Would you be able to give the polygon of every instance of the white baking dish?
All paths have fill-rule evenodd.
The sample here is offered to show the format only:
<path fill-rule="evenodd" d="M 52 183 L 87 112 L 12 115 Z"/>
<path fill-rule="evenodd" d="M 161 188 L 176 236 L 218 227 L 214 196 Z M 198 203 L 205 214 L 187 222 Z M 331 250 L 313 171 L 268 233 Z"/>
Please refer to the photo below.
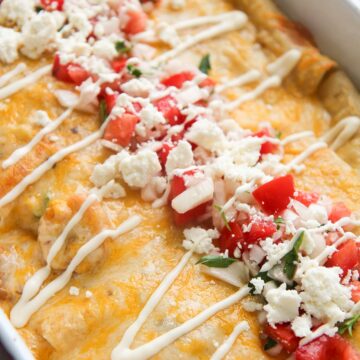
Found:
<path fill-rule="evenodd" d="M 313 34 L 321 50 L 341 64 L 360 89 L 360 52 L 359 42 L 360 36 L 360 0 L 275 0 L 282 10 L 293 19 L 299 21 L 309 29 Z M 33 356 L 18 333 L 12 326 L 7 317 L 0 309 L 0 339 L 1 341 L 15 360 L 34 360 Z"/>

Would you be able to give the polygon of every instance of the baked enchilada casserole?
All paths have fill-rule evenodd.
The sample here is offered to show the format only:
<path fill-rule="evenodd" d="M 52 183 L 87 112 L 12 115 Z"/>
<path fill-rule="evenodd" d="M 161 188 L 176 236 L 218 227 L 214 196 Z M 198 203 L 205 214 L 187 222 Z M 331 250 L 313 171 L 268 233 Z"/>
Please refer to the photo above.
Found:
<path fill-rule="evenodd" d="M 360 100 L 356 89 L 334 61 L 319 53 L 309 31 L 285 18 L 269 0 L 172 0 L 164 1 L 112 0 L 1 0 L 0 11 L 0 305 L 37 360 L 94 359 L 260 359 L 293 357 L 298 360 L 359 359 L 360 337 L 357 322 L 360 317 L 360 241 L 358 237 L 360 193 Z"/>

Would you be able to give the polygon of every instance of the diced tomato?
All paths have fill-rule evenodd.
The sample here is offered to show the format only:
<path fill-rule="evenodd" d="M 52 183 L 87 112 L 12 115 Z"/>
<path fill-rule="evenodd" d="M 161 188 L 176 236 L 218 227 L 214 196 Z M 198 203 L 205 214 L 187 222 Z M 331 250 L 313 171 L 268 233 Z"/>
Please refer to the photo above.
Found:
<path fill-rule="evenodd" d="M 47 11 L 61 11 L 63 10 L 64 0 L 40 0 L 41 6 Z"/>
<path fill-rule="evenodd" d="M 254 197 L 261 206 L 267 213 L 271 214 L 275 214 L 285 210 L 290 201 L 290 199 L 293 195 L 295 191 L 295 187 L 293 178 L 292 174 L 276 178 L 269 182 L 259 187 L 252 193 Z"/>
<path fill-rule="evenodd" d="M 314 192 L 309 192 L 299 191 L 297 190 L 294 194 L 293 198 L 298 201 L 302 203 L 304 205 L 308 207 L 312 204 L 316 203 L 319 199 L 320 197 L 318 193 Z"/>
<path fill-rule="evenodd" d="M 155 101 L 154 104 L 157 109 L 163 114 L 164 118 L 168 121 L 171 126 L 182 124 L 185 120 L 186 116 L 182 115 L 178 107 L 177 108 L 177 103 L 175 99 L 170 95 L 169 95 Z"/>
<path fill-rule="evenodd" d="M 244 241 L 242 245 L 244 249 L 248 249 L 249 245 L 256 244 L 260 241 L 272 236 L 277 230 L 276 226 L 274 222 L 269 220 L 259 218 L 250 221 L 251 225 L 249 232 L 244 232 Z"/>
<path fill-rule="evenodd" d="M 59 80 L 64 82 L 71 83 L 77 85 L 81 85 L 81 83 L 90 77 L 89 72 L 82 68 L 80 65 L 71 63 L 67 64 L 61 64 L 59 55 L 56 55 L 54 61 L 52 72 L 53 76 Z"/>
<path fill-rule="evenodd" d="M 107 126 L 103 137 L 104 139 L 115 143 L 123 147 L 125 147 L 129 145 L 132 137 L 135 131 L 135 127 L 139 119 L 136 115 L 132 114 L 125 114 L 110 121 Z"/>
<path fill-rule="evenodd" d="M 131 10 L 127 12 L 127 14 L 128 20 L 126 24 L 123 28 L 123 30 L 126 34 L 130 35 L 134 35 L 144 31 L 146 29 L 147 21 L 147 16 L 144 11 L 140 10 Z"/>
<path fill-rule="evenodd" d="M 183 71 L 185 72 L 178 73 L 170 76 L 166 78 L 161 81 L 162 84 L 168 87 L 173 86 L 179 89 L 182 88 L 183 84 L 187 81 L 191 81 L 194 78 L 195 74 L 189 71 Z"/>
<path fill-rule="evenodd" d="M 121 58 L 119 58 L 112 60 L 110 64 L 113 70 L 117 73 L 119 73 L 125 68 L 127 60 L 129 59 L 123 57 Z"/>
<path fill-rule="evenodd" d="M 269 141 L 267 141 L 261 145 L 260 154 L 263 155 L 264 155 L 277 152 L 278 146 L 277 144 L 274 144 Z M 272 137 L 268 129 L 266 128 L 263 129 L 255 133 L 254 134 L 255 137 L 260 137 L 258 138 L 265 137 Z"/>
<path fill-rule="evenodd" d="M 159 160 L 163 167 L 164 168 L 166 164 L 167 158 L 170 152 L 175 146 L 174 144 L 168 142 L 164 142 L 166 143 L 163 143 L 162 148 L 158 151 L 157 155 L 158 153 Z"/>
<path fill-rule="evenodd" d="M 179 226 L 183 226 L 190 223 L 197 222 L 198 218 L 206 213 L 207 207 L 209 206 L 209 202 L 204 203 L 190 210 L 183 214 L 179 214 L 175 210 L 173 215 L 175 224 Z M 196 174 L 200 170 L 190 170 L 185 172 L 182 176 L 175 175 L 171 181 L 171 185 L 169 197 L 170 204 L 175 197 L 184 192 L 187 188 L 185 184 L 184 175 L 189 176 Z"/>
<path fill-rule="evenodd" d="M 104 99 L 105 100 L 107 113 L 110 114 L 116 103 L 116 102 L 118 95 L 119 94 L 114 93 L 112 94 L 105 94 Z"/>
<path fill-rule="evenodd" d="M 353 281 L 349 284 L 352 286 L 352 300 L 356 303 L 360 301 L 360 281 Z"/>
<path fill-rule="evenodd" d="M 328 217 L 330 221 L 334 223 L 344 217 L 349 217 L 351 214 L 351 212 L 343 202 L 338 202 L 333 204 Z"/>
<path fill-rule="evenodd" d="M 325 266 L 329 267 L 333 267 L 335 266 L 340 267 L 343 271 L 343 276 L 347 275 L 348 270 L 354 269 L 359 263 L 358 249 L 356 244 L 354 240 L 349 240 L 338 247 L 338 249 L 326 262 Z"/>
<path fill-rule="evenodd" d="M 340 336 L 341 335 L 336 334 L 335 336 L 331 337 L 324 335 L 305 345 L 298 348 L 295 353 L 295 359 L 299 360 L 359 360 L 360 358 L 356 351 L 352 347 L 350 343 L 345 339 Z"/>
<path fill-rule="evenodd" d="M 206 79 L 199 83 L 199 87 L 201 88 L 208 87 L 214 87 L 216 84 L 216 82 L 212 79 L 209 77 L 206 78 Z"/>
<path fill-rule="evenodd" d="M 243 244 L 244 240 L 244 234 L 243 234 L 241 225 L 237 222 L 233 221 L 229 223 L 229 225 L 230 229 L 226 227 L 223 228 L 218 243 L 220 249 L 223 253 L 227 250 L 230 257 L 234 257 L 234 252 L 238 245 L 238 243 Z"/>
<path fill-rule="evenodd" d="M 286 351 L 290 353 L 294 352 L 298 347 L 299 341 L 299 339 L 295 334 L 291 328 L 292 327 L 288 324 L 277 324 L 275 328 L 273 328 L 270 324 L 266 324 L 264 328 L 264 332 L 271 338 L 275 340 L 280 344 L 281 344 Z"/>

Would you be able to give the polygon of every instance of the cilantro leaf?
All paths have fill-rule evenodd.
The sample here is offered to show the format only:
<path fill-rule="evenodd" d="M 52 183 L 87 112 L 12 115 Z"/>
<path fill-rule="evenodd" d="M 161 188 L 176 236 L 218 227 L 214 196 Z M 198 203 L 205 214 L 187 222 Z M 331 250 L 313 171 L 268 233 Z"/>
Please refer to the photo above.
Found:
<path fill-rule="evenodd" d="M 279 216 L 279 217 L 274 220 L 274 221 L 277 226 L 277 230 L 281 229 L 280 228 L 280 224 L 285 224 L 285 222 L 283 218 Z"/>
<path fill-rule="evenodd" d="M 101 100 L 100 102 L 99 109 L 99 113 L 100 119 L 102 123 L 105 121 L 108 116 L 106 103 L 105 100 Z"/>
<path fill-rule="evenodd" d="M 50 200 L 50 198 L 48 194 L 45 194 L 43 197 L 41 205 L 38 210 L 33 213 L 36 218 L 40 219 L 42 217 L 46 210 L 49 204 Z"/>
<path fill-rule="evenodd" d="M 266 351 L 276 346 L 277 345 L 277 341 L 273 340 L 275 339 L 269 338 L 268 339 L 264 345 L 264 350 Z"/>
<path fill-rule="evenodd" d="M 295 241 L 293 249 L 287 253 L 284 257 L 284 261 L 285 263 L 284 268 L 284 272 L 288 279 L 292 280 L 295 274 L 297 266 L 296 263 L 298 260 L 298 253 L 304 237 L 304 231 L 302 231 L 299 235 Z"/>
<path fill-rule="evenodd" d="M 231 228 L 224 212 L 222 207 L 218 205 L 215 204 L 214 207 L 219 213 L 224 223 L 226 228 L 230 231 L 231 231 Z"/>
<path fill-rule="evenodd" d="M 143 73 L 139 70 L 141 69 L 136 68 L 134 65 L 130 64 L 128 66 L 127 64 L 127 69 L 130 74 L 137 78 L 139 78 L 142 74 Z"/>
<path fill-rule="evenodd" d="M 338 327 L 339 330 L 337 331 L 341 334 L 345 334 L 343 333 L 348 332 L 351 337 L 353 328 L 356 323 L 360 318 L 360 314 L 357 314 L 341 323 Z"/>
<path fill-rule="evenodd" d="M 236 259 L 227 257 L 224 257 L 220 255 L 208 255 L 203 257 L 195 264 L 201 264 L 205 265 L 209 267 L 222 268 L 226 268 L 236 261 Z"/>
<path fill-rule="evenodd" d="M 117 41 L 115 44 L 115 48 L 118 53 L 126 53 L 130 51 L 130 47 L 127 46 L 125 42 L 126 41 Z"/>
<path fill-rule="evenodd" d="M 200 71 L 208 75 L 209 71 L 211 70 L 210 55 L 208 54 L 204 56 L 203 56 L 200 62 L 199 67 Z"/>
<path fill-rule="evenodd" d="M 35 9 L 36 13 L 39 13 L 45 9 L 41 6 L 36 6 Z"/>
<path fill-rule="evenodd" d="M 280 131 L 279 130 L 276 134 L 276 138 L 281 139 L 282 135 L 282 132 Z"/>

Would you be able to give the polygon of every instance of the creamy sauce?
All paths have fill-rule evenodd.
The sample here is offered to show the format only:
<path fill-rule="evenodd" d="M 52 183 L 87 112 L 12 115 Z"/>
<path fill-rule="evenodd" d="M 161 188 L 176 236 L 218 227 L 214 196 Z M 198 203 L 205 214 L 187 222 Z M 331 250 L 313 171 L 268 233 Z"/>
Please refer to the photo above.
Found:
<path fill-rule="evenodd" d="M 133 350 L 120 346 L 121 343 L 113 350 L 111 358 L 113 360 L 141 360 L 150 358 L 175 341 L 182 336 L 198 327 L 217 313 L 233 305 L 238 302 L 244 297 L 249 294 L 250 290 L 247 286 L 245 286 L 233 294 L 221 301 L 216 303 L 189 320 L 175 328 L 147 343 Z"/>
<path fill-rule="evenodd" d="M 301 132 L 290 135 L 281 141 L 281 144 L 285 146 L 286 145 L 290 143 L 295 142 L 304 138 L 313 137 L 314 135 L 315 134 L 311 131 L 305 131 Z"/>
<path fill-rule="evenodd" d="M 52 69 L 52 65 L 47 65 L 35 71 L 21 79 L 18 80 L 0 89 L 0 100 L 2 100 L 14 94 L 22 89 L 35 83 L 41 78 L 46 75 L 50 74 Z"/>
<path fill-rule="evenodd" d="M 257 70 L 250 70 L 244 74 L 225 83 L 224 84 L 218 85 L 214 88 L 216 93 L 220 93 L 227 89 L 231 87 L 242 86 L 249 83 L 259 80 L 261 77 L 261 73 Z"/>
<path fill-rule="evenodd" d="M 45 136 L 53 131 L 62 124 L 62 122 L 70 116 L 73 110 L 72 109 L 68 109 L 55 120 L 50 123 L 37 133 L 31 141 L 26 145 L 16 150 L 11 154 L 9 158 L 5 160 L 2 164 L 2 168 L 5 169 L 15 164 L 33 149 Z"/>
<path fill-rule="evenodd" d="M 322 140 L 328 143 L 330 148 L 335 151 L 347 143 L 353 136 L 357 134 L 360 129 L 360 118 L 356 116 L 349 116 L 351 117 L 344 118 L 325 134 L 322 138 Z"/>
<path fill-rule="evenodd" d="M 294 49 L 287 52 L 274 62 L 268 65 L 267 68 L 268 71 L 271 76 L 262 81 L 255 89 L 242 95 L 236 100 L 225 105 L 225 108 L 230 111 L 233 110 L 245 102 L 255 99 L 261 95 L 267 90 L 271 88 L 280 86 L 283 80 L 294 68 L 297 64 L 301 57 L 301 53 L 298 49 Z"/>
<path fill-rule="evenodd" d="M 304 151 L 290 162 L 286 166 L 290 169 L 300 164 L 306 160 L 308 158 L 319 150 L 327 148 L 327 144 L 323 142 L 318 142 L 311 145 Z"/>
<path fill-rule="evenodd" d="M 123 222 L 116 230 L 104 230 L 92 238 L 80 248 L 75 256 L 71 261 L 67 268 L 63 273 L 48 284 L 35 296 L 30 301 L 24 300 L 32 297 L 28 295 L 35 292 L 31 286 L 26 289 L 28 293 L 24 290 L 23 295 L 25 292 L 24 298 L 19 301 L 12 309 L 10 315 L 10 319 L 14 326 L 19 327 L 25 326 L 31 316 L 53 296 L 67 285 L 71 278 L 76 268 L 86 257 L 100 246 L 108 238 L 115 238 L 135 228 L 141 222 L 141 218 L 138 216 L 134 216 Z M 31 285 L 37 286 L 36 281 L 33 281 Z M 46 273 L 47 269 L 43 271 Z"/>
<path fill-rule="evenodd" d="M 151 64 L 155 66 L 170 60 L 186 50 L 192 47 L 197 44 L 209 39 L 213 38 L 225 33 L 239 29 L 244 26 L 247 21 L 247 18 L 245 14 L 241 12 L 236 12 L 232 17 L 225 22 L 219 24 L 191 36 L 178 45 L 178 46 L 171 50 L 162 54 L 152 61 Z"/>
<path fill-rule="evenodd" d="M 219 360 L 223 359 L 230 350 L 237 338 L 240 334 L 242 332 L 250 329 L 248 324 L 245 320 L 237 325 L 236 326 L 233 331 L 223 344 L 217 349 L 210 359 L 211 360 Z"/>
<path fill-rule="evenodd" d="M 7 84 L 15 77 L 26 70 L 27 67 L 26 66 L 24 63 L 20 63 L 12 70 L 6 73 L 0 77 L 0 88 Z"/>
<path fill-rule="evenodd" d="M 80 141 L 73 144 L 69 146 L 64 148 L 53 155 L 46 161 L 39 166 L 28 175 L 23 178 L 13 189 L 0 199 L 0 208 L 8 204 L 12 201 L 16 199 L 28 186 L 34 183 L 38 180 L 57 163 L 62 160 L 67 156 L 72 153 L 80 150 L 88 146 L 97 140 L 101 138 L 108 122 L 111 121 L 109 117 L 103 124 L 99 130 L 93 133 Z"/>

